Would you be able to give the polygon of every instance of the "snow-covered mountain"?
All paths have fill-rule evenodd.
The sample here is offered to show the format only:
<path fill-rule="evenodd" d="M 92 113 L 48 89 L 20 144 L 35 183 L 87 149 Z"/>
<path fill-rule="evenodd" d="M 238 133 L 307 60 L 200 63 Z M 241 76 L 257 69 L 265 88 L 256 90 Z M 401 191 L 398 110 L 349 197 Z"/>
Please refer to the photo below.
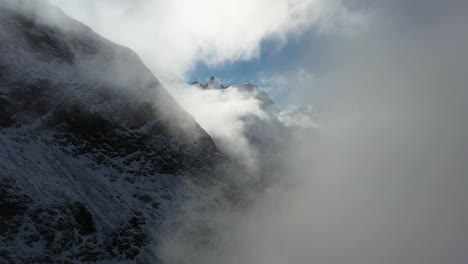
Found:
<path fill-rule="evenodd" d="M 170 225 L 169 217 L 184 197 L 177 190 L 182 182 L 213 177 L 215 166 L 224 160 L 210 136 L 172 98 L 134 52 L 105 39 L 86 26 L 68 17 L 59 10 L 39 2 L 33 8 L 30 1 L 10 1 L 9 5 L 0 5 L 0 263 L 71 263 L 91 261 L 106 263 L 135 263 L 135 258 L 144 264 L 144 256 L 150 254 L 149 246 L 157 242 L 158 230 Z"/>
<path fill-rule="evenodd" d="M 191 84 L 201 89 L 223 89 L 228 88 L 222 84 L 221 84 L 213 75 L 205 85 L 204 83 L 204 85 L 196 81 Z"/>
<path fill-rule="evenodd" d="M 202 84 L 196 81 L 191 84 L 191 85 L 200 89 L 209 90 L 219 90 L 234 89 L 239 91 L 247 96 L 254 98 L 259 101 L 261 109 L 266 112 L 270 116 L 276 116 L 280 111 L 276 105 L 270 97 L 265 92 L 260 89 L 254 84 L 248 83 L 237 85 L 226 86 L 222 84 L 219 80 L 212 76 L 206 84 Z"/>

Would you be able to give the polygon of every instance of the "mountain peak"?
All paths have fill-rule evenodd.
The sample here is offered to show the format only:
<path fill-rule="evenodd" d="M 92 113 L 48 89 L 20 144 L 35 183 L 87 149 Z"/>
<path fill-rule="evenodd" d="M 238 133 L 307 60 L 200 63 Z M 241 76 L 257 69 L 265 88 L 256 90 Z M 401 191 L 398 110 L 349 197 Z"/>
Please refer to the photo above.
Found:
<path fill-rule="evenodd" d="M 206 86 L 205 87 L 205 88 L 218 89 L 222 89 L 226 87 L 220 83 L 219 80 L 217 80 L 213 75 L 209 80 Z"/>
<path fill-rule="evenodd" d="M 228 87 L 226 86 L 225 86 L 217 79 L 213 76 L 212 76 L 207 83 L 203 85 L 197 81 L 192 82 L 191 85 L 198 86 L 203 89 L 224 89 Z"/>

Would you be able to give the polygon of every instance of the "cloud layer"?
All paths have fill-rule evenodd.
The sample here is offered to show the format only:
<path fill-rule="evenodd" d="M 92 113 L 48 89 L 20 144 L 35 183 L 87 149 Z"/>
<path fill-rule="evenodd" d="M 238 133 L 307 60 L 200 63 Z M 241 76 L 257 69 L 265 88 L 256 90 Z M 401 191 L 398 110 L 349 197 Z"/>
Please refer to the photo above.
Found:
<path fill-rule="evenodd" d="M 192 68 L 198 60 L 211 65 L 215 65 L 232 61 L 253 59 L 258 56 L 261 42 L 266 39 L 274 38 L 280 41 L 287 41 L 288 34 L 300 34 L 311 27 L 315 27 L 318 32 L 336 32 L 360 22 L 362 17 L 350 12 L 340 0 L 228 0 L 224 1 L 208 0 L 184 0 L 178 1 L 162 0 L 158 1 L 144 0 L 131 1 L 89 0 L 78 1 L 70 0 L 49 0 L 54 4 L 60 7 L 66 12 L 87 24 L 100 33 L 112 40 L 135 49 L 157 75 L 172 74 L 180 76 Z"/>

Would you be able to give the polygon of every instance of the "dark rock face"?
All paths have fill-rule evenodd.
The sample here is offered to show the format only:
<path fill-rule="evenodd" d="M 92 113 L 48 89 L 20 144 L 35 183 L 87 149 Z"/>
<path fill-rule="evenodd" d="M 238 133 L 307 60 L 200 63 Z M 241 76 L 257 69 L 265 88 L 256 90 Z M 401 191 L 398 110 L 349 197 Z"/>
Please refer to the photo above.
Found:
<path fill-rule="evenodd" d="M 19 8 L 21 4 L 37 2 L 18 0 L 16 6 L 0 6 L 0 263 L 72 263 L 104 261 L 119 263 L 130 263 L 154 260 L 150 249 L 157 239 L 158 230 L 164 226 L 169 213 L 180 202 L 180 196 L 176 191 L 179 182 L 191 179 L 191 175 L 212 177 L 215 165 L 224 160 L 210 137 L 172 98 L 134 52 L 104 39 L 82 24 L 68 17 L 59 10 L 44 4 L 39 4 L 29 9 Z M 47 13 L 54 21 L 40 14 Z"/>
<path fill-rule="evenodd" d="M 32 202 L 32 199 L 26 195 L 17 193 L 20 189 L 15 185 L 16 181 L 14 178 L 6 177 L 2 177 L 2 182 L 0 182 L 0 232 L 1 240 L 6 240 L 15 238 L 18 233 L 22 223 L 22 218 L 26 213 L 28 208 Z"/>
<path fill-rule="evenodd" d="M 86 206 L 81 203 L 77 202 L 72 205 L 71 209 L 76 222 L 78 223 L 79 227 L 79 233 L 82 235 L 88 235 L 96 231 L 95 224 L 93 218 L 93 216 L 86 207 Z"/>

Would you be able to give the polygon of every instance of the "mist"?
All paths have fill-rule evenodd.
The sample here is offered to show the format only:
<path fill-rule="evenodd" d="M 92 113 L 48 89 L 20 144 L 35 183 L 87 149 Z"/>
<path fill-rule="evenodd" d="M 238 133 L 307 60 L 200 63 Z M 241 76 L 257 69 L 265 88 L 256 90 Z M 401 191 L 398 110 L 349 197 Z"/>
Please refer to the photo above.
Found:
<path fill-rule="evenodd" d="M 374 11 L 381 19 L 365 32 L 337 38 L 332 50 L 335 59 L 329 69 L 317 78 L 313 85 L 325 87 L 329 96 L 322 106 L 333 110 L 317 123 L 312 133 L 300 133 L 287 139 L 288 146 L 283 178 L 261 191 L 255 190 L 253 205 L 239 208 L 227 204 L 215 206 L 214 212 L 203 219 L 217 235 L 216 243 L 205 246 L 197 243 L 196 236 L 182 239 L 175 235 L 160 253 L 168 262 L 221 263 L 444 263 L 465 263 L 468 258 L 467 212 L 468 130 L 467 100 L 468 96 L 468 35 L 465 30 L 468 15 L 466 4 L 451 1 L 444 6 L 422 1 L 418 3 L 426 12 L 408 8 L 403 2 L 395 1 L 390 5 L 381 5 Z M 301 88 L 302 96 L 314 101 L 313 93 Z M 245 190 L 243 195 L 250 197 L 252 190 Z M 420 24 L 423 19 L 429 19 L 429 23 Z"/>

